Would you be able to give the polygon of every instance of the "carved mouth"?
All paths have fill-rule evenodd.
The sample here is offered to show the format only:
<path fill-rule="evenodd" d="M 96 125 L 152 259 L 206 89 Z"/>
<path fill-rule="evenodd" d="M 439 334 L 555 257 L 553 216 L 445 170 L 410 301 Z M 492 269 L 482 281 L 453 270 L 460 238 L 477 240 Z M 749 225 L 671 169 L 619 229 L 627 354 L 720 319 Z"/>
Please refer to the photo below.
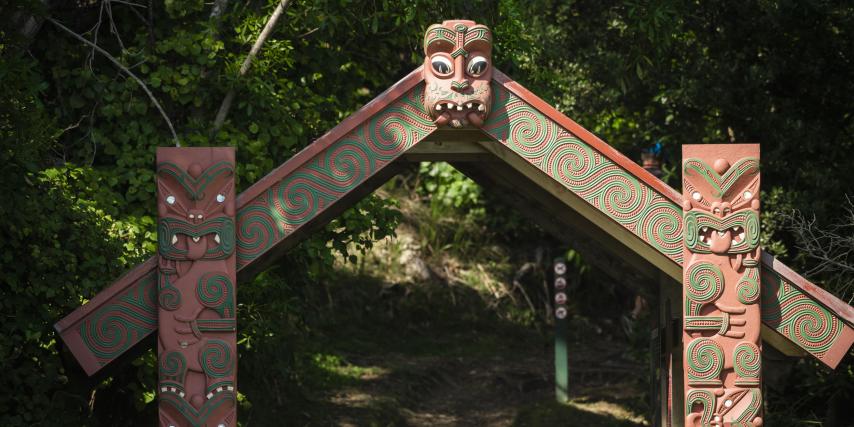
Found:
<path fill-rule="evenodd" d="M 474 111 L 485 112 L 485 106 L 481 102 L 477 101 L 472 101 L 459 105 L 451 101 L 440 101 L 435 104 L 434 108 L 437 112 L 446 111 Z"/>
<path fill-rule="evenodd" d="M 744 228 L 740 226 L 736 226 L 723 230 L 718 230 L 712 229 L 706 226 L 704 226 L 699 229 L 698 235 L 699 241 L 708 245 L 710 245 L 715 237 L 720 238 L 726 237 L 728 233 L 732 238 L 732 244 L 738 244 L 744 241 L 745 237 L 745 232 Z"/>
<path fill-rule="evenodd" d="M 480 101 L 471 100 L 460 104 L 450 101 L 439 101 L 435 103 L 433 109 L 434 121 L 438 126 L 449 125 L 455 128 L 460 128 L 469 124 L 477 126 L 481 126 L 485 120 L 486 114 L 486 106 Z"/>

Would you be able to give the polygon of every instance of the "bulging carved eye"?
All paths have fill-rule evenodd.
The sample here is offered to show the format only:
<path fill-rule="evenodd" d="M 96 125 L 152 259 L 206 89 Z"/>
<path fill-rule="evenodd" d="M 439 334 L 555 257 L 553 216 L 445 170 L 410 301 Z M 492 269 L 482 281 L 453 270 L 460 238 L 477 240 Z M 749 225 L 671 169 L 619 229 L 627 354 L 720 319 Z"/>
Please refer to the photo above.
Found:
<path fill-rule="evenodd" d="M 476 56 L 468 62 L 467 73 L 472 76 L 478 76 L 482 74 L 486 70 L 488 66 L 488 62 L 484 57 L 480 56 Z"/>
<path fill-rule="evenodd" d="M 452 72 L 453 66 L 450 60 L 443 56 L 434 56 L 431 60 L 431 65 L 433 69 L 436 73 L 440 75 L 444 75 L 448 74 Z"/>

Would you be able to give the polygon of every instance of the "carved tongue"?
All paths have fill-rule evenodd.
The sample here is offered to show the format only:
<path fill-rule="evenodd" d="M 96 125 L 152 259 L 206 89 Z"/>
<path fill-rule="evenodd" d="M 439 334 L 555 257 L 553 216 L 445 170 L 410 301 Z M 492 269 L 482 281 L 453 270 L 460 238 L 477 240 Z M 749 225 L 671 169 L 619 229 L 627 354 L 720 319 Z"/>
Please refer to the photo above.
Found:
<path fill-rule="evenodd" d="M 471 112 L 469 113 L 468 113 L 467 117 L 472 124 L 477 127 L 481 127 L 483 123 L 483 121 L 481 118 L 479 113 L 475 112 Z"/>
<path fill-rule="evenodd" d="M 434 123 L 438 126 L 443 126 L 448 123 L 450 119 L 450 115 L 447 113 L 443 113 L 437 117 L 434 121 Z"/>
<path fill-rule="evenodd" d="M 727 252 L 731 246 L 732 240 L 732 235 L 730 230 L 722 231 L 713 230 L 710 236 L 709 241 L 710 250 L 716 254 L 723 254 Z"/>
<path fill-rule="evenodd" d="M 194 238 L 189 238 L 185 241 L 187 241 L 188 258 L 194 260 L 201 259 L 204 255 L 207 249 L 207 243 L 206 239 L 202 238 L 198 239 Z"/>

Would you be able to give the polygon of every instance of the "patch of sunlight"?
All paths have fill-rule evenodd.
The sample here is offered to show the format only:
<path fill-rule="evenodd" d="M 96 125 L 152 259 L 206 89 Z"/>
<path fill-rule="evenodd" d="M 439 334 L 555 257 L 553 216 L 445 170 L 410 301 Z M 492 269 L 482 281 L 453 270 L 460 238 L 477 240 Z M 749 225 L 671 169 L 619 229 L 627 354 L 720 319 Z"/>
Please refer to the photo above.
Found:
<path fill-rule="evenodd" d="M 641 416 L 620 405 L 614 403 L 603 401 L 580 401 L 574 400 L 567 403 L 567 405 L 589 412 L 601 415 L 607 415 L 621 420 L 625 420 L 644 425 L 648 425 L 647 421 Z"/>
<path fill-rule="evenodd" d="M 389 375 L 389 370 L 381 367 L 373 366 L 360 366 L 352 364 L 337 355 L 319 353 L 312 356 L 312 362 L 316 367 L 329 374 L 336 376 L 354 380 L 377 380 Z"/>

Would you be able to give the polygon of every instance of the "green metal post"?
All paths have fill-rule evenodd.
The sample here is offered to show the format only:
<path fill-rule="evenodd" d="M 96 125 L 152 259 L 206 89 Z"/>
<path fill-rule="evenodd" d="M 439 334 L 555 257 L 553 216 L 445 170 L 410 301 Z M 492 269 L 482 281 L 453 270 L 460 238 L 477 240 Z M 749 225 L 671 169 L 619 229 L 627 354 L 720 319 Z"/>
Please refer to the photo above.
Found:
<path fill-rule="evenodd" d="M 567 301 L 567 265 L 564 259 L 559 258 L 554 261 L 554 290 L 555 312 L 555 392 L 557 401 L 563 403 L 569 401 L 569 384 L 568 377 L 569 371 L 568 348 L 567 332 L 568 326 L 568 311 L 565 305 Z"/>

